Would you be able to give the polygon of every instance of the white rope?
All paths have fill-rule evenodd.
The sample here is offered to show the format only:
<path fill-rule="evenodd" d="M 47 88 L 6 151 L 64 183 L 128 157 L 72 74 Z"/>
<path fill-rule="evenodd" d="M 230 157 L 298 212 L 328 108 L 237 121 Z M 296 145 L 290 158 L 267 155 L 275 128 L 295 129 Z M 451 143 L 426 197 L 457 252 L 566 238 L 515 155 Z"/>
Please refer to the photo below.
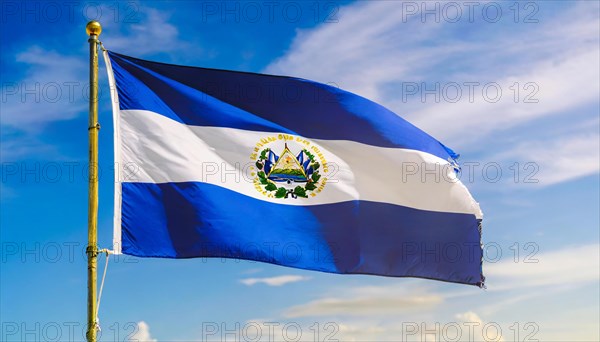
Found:
<path fill-rule="evenodd" d="M 110 250 L 105 249 L 100 251 L 100 252 L 104 252 L 106 256 L 105 265 L 102 279 L 100 289 L 96 306 L 96 316 L 95 321 L 96 329 L 101 330 L 100 328 L 99 321 L 99 311 L 102 294 L 108 266 L 109 260 L 109 256 L 111 252 Z"/>

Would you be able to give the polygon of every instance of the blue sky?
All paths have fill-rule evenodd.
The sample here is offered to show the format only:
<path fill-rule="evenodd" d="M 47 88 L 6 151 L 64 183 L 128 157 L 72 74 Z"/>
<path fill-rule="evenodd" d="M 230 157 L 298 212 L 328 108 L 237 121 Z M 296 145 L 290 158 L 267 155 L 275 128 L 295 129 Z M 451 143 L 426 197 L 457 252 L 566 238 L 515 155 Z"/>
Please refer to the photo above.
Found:
<path fill-rule="evenodd" d="M 323 340 L 330 333 L 339 340 L 411 340 L 452 339 L 457 325 L 463 341 L 469 340 L 470 326 L 475 340 L 495 340 L 498 327 L 504 340 L 535 338 L 542 340 L 599 340 L 599 146 L 599 7 L 597 2 L 554 1 L 542 2 L 478 2 L 464 3 L 393 1 L 349 2 L 196 2 L 192 1 L 104 2 L 1 2 L 1 101 L 0 132 L 2 168 L 0 234 L 2 243 L 0 288 L 1 340 L 81 340 L 86 311 L 86 267 L 83 251 L 87 238 L 87 179 L 87 39 L 84 26 L 89 19 L 100 19 L 104 29 L 100 37 L 107 49 L 141 58 L 171 63 L 297 76 L 333 84 L 383 104 L 459 152 L 464 171 L 462 178 L 484 210 L 487 290 L 426 280 L 324 274 L 244 261 L 213 259 L 166 260 L 119 257 L 111 260 L 100 310 L 103 340 L 199 340 L 252 339 L 258 325 L 264 342 L 269 340 L 269 321 L 277 340 L 294 340 L 294 329 L 301 328 L 303 340 Z M 101 98 L 99 246 L 109 248 L 112 238 L 112 126 L 107 79 L 102 61 L 100 65 Z"/>

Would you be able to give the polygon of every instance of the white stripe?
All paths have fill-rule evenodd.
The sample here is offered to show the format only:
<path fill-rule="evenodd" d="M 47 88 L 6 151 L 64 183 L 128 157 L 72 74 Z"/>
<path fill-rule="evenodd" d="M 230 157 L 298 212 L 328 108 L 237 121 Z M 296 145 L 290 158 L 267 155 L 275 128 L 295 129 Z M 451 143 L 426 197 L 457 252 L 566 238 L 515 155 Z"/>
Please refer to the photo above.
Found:
<path fill-rule="evenodd" d="M 376 147 L 351 141 L 310 139 L 311 143 L 321 148 L 329 166 L 329 174 L 325 175 L 329 180 L 321 193 L 314 197 L 285 200 L 267 197 L 255 189 L 249 169 L 255 163 L 249 158 L 260 138 L 277 135 L 271 132 L 260 132 L 220 127 L 189 126 L 150 111 L 138 110 L 122 110 L 120 116 L 120 131 L 123 144 L 120 161 L 129 170 L 122 180 L 128 182 L 162 183 L 171 182 L 202 182 L 217 185 L 260 200 L 289 205 L 308 205 L 332 203 L 354 200 L 364 200 L 394 204 L 431 211 L 474 214 L 481 219 L 481 211 L 448 162 L 425 152 L 405 149 Z"/>
<path fill-rule="evenodd" d="M 118 94 L 110 59 L 108 55 L 108 51 L 104 50 L 103 55 L 107 70 L 112 104 L 114 136 L 114 159 L 116 163 L 122 160 L 121 155 L 120 115 Z M 121 254 L 121 206 L 122 202 L 121 185 L 121 167 L 115 167 L 114 182 L 114 202 L 113 225 L 113 254 Z"/>

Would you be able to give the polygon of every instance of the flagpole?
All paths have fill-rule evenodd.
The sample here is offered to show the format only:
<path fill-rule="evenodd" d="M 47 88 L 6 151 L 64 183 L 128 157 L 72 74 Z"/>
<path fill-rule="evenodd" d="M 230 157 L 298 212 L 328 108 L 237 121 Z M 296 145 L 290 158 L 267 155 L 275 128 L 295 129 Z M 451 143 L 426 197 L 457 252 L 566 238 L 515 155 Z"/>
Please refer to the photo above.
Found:
<path fill-rule="evenodd" d="M 97 342 L 97 324 L 96 320 L 97 312 L 96 302 L 97 290 L 97 258 L 98 254 L 97 241 L 98 188 L 98 134 L 100 127 L 98 119 L 98 37 L 102 30 L 100 23 L 96 21 L 89 21 L 86 26 L 86 32 L 90 38 L 88 40 L 90 48 L 89 99 L 89 124 L 88 128 L 89 142 L 88 201 L 88 244 L 86 251 L 88 262 L 88 282 L 87 305 L 87 328 L 86 337 L 89 342 Z"/>

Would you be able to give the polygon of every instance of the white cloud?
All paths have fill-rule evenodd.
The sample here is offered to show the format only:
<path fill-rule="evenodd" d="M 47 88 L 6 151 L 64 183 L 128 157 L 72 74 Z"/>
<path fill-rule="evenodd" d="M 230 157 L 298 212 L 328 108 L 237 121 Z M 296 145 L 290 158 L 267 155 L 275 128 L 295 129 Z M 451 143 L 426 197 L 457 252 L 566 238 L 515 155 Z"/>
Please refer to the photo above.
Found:
<path fill-rule="evenodd" d="M 44 143 L 32 134 L 24 134 L 20 133 L 13 136 L 8 127 L 2 127 L 2 138 L 0 142 L 1 149 L 0 150 L 0 162 L 8 162 L 13 161 L 24 155 L 42 155 L 49 156 L 58 154 L 56 147 Z"/>
<path fill-rule="evenodd" d="M 47 48 L 42 46 L 34 45 L 16 55 L 16 62 L 25 67 L 27 76 L 18 82 L 5 82 L 2 89 L 3 99 L 2 125 L 12 126 L 24 131 L 38 131 L 50 122 L 72 119 L 88 108 L 88 55 L 75 55 Z M 187 45 L 179 39 L 177 28 L 168 22 L 169 16 L 153 8 L 141 7 L 139 12 L 146 15 L 139 24 L 128 26 L 127 32 L 121 34 L 117 23 L 109 21 L 105 23 L 104 31 L 109 31 L 101 38 L 107 48 L 121 52 L 129 51 L 137 57 L 159 52 L 176 53 Z M 109 101 L 107 89 L 100 89 L 102 100 Z M 104 69 L 100 65 L 100 72 Z"/>
<path fill-rule="evenodd" d="M 455 315 L 456 318 L 461 321 L 466 322 L 470 322 L 477 323 L 481 325 L 483 322 L 481 318 L 477 314 L 472 311 L 469 311 Z"/>
<path fill-rule="evenodd" d="M 531 178 L 538 180 L 539 186 L 547 186 L 585 176 L 596 174 L 600 171 L 600 161 L 598 149 L 600 145 L 600 136 L 597 131 L 593 133 L 574 135 L 547 142 L 537 141 L 525 141 L 520 143 L 511 150 L 496 156 L 495 160 L 509 160 L 513 162 L 517 160 L 522 161 L 523 168 L 527 163 L 532 162 L 536 164 L 539 171 Z M 532 174 L 535 168 L 529 167 L 527 174 Z"/>
<path fill-rule="evenodd" d="M 33 44 L 15 55 L 15 67 L 25 71 L 22 79 L 3 83 L 1 88 L 2 98 L 2 114 L 0 121 L 4 137 L 6 129 L 21 133 L 10 137 L 11 147 L 4 143 L 9 140 L 3 139 L 2 148 L 3 162 L 26 155 L 37 154 L 50 148 L 49 144 L 41 141 L 35 137 L 50 123 L 73 119 L 87 112 L 89 92 L 87 49 L 74 52 L 68 49 L 56 50 L 56 45 L 50 48 Z M 155 53 L 162 53 L 176 57 L 183 48 L 189 52 L 193 48 L 180 39 L 178 29 L 169 22 L 169 15 L 152 8 L 139 6 L 140 23 L 133 25 L 126 25 L 109 21 L 105 21 L 101 38 L 106 48 L 120 52 L 129 53 L 141 57 Z M 103 63 L 100 59 L 100 90 L 100 105 L 110 103 L 108 88 L 104 88 Z M 106 12 L 111 12 L 109 8 L 104 8 Z M 78 32 L 80 28 L 74 27 Z"/>
<path fill-rule="evenodd" d="M 538 119 L 565 112 L 578 106 L 597 100 L 600 89 L 599 81 L 600 70 L 597 62 L 600 57 L 596 49 L 579 52 L 575 51 L 566 59 L 560 58 L 536 62 L 531 71 L 517 75 L 498 78 L 496 82 L 502 90 L 502 96 L 496 103 L 477 94 L 472 101 L 465 95 L 456 103 L 443 103 L 428 105 L 411 114 L 412 122 L 418 126 L 425 128 L 441 140 L 452 141 L 455 145 L 464 146 L 480 140 L 495 131 L 504 130 Z M 518 82 L 520 91 L 518 102 L 511 87 Z M 537 103 L 524 103 L 525 97 L 530 95 Z M 479 92 L 483 90 L 482 86 L 475 89 Z M 529 83 L 528 88 L 526 92 L 523 87 Z M 487 85 L 492 82 L 480 82 Z M 490 94 L 494 95 L 493 89 Z"/>
<path fill-rule="evenodd" d="M 579 246 L 573 246 L 554 251 L 537 254 L 526 262 L 522 260 L 515 262 L 509 259 L 496 263 L 486 263 L 483 268 L 487 278 L 488 291 L 501 291 L 534 287 L 538 288 L 543 286 L 550 287 L 575 287 L 600 281 L 600 261 L 598 257 L 600 253 L 600 244 L 590 244 Z"/>
<path fill-rule="evenodd" d="M 134 342 L 157 342 L 157 339 L 152 338 L 150 332 L 149 327 L 147 323 L 143 321 L 141 321 L 137 323 L 137 328 L 134 334 L 129 337 L 129 341 Z"/>
<path fill-rule="evenodd" d="M 265 284 L 269 286 L 280 286 L 301 281 L 305 281 L 310 279 L 310 277 L 294 275 L 284 275 L 280 276 L 263 278 L 246 278 L 239 281 L 248 286 L 252 286 L 260 283 Z"/>
<path fill-rule="evenodd" d="M 465 335 L 464 338 L 459 339 L 462 341 L 484 340 L 485 341 L 505 341 L 505 339 L 502 335 L 503 333 L 502 329 L 507 327 L 503 327 L 497 322 L 486 322 L 476 313 L 472 311 L 467 311 L 467 312 L 456 314 L 455 317 L 462 328 L 461 333 Z M 487 323 L 488 327 L 483 331 Z M 508 335 L 505 329 L 504 334 Z M 501 327 L 498 329 L 495 327 Z"/>
<path fill-rule="evenodd" d="M 256 274 L 262 272 L 262 269 L 260 268 L 251 268 L 242 272 L 242 274 L 247 275 Z"/>
<path fill-rule="evenodd" d="M 142 56 L 157 53 L 177 54 L 184 49 L 189 53 L 192 46 L 181 40 L 179 36 L 179 31 L 177 27 L 169 22 L 170 14 L 150 7 L 140 6 L 139 14 L 144 17 L 140 23 L 126 26 L 127 29 L 125 33 L 120 33 L 119 26 L 108 21 L 104 31 L 111 34 L 105 34 L 101 37 L 104 45 L 109 50 L 138 56 Z"/>
<path fill-rule="evenodd" d="M 368 298 L 325 298 L 290 308 L 285 313 L 286 317 L 328 316 L 343 315 L 377 315 L 410 311 L 417 309 L 431 308 L 442 302 L 442 297 L 438 295 L 421 295 L 408 298 L 390 297 Z"/>
<path fill-rule="evenodd" d="M 386 82 L 398 80 L 399 76 L 407 74 L 424 60 L 431 58 L 435 49 L 427 49 L 413 50 L 409 53 L 403 53 L 403 48 L 409 49 L 439 30 L 436 26 L 422 25 L 414 21 L 403 23 L 398 19 L 402 17 L 403 9 L 396 2 L 375 1 L 371 2 L 361 2 L 340 8 L 339 22 L 332 24 L 324 24 L 312 30 L 300 30 L 288 53 L 275 61 L 266 68 L 267 72 L 305 77 L 326 83 L 333 82 L 367 97 L 379 99 L 379 87 Z"/>
<path fill-rule="evenodd" d="M 85 99 L 87 86 L 86 77 L 88 73 L 86 60 L 79 57 L 66 55 L 53 50 L 49 51 L 39 46 L 35 45 L 16 55 L 16 62 L 27 65 L 27 76 L 18 82 L 4 82 L 2 89 L 2 126 L 10 126 L 23 131 L 32 132 L 40 131 L 47 123 L 55 121 L 72 119 L 87 108 Z"/>
<path fill-rule="evenodd" d="M 284 316 L 289 318 L 304 317 L 321 316 L 384 315 L 418 310 L 429 309 L 435 307 L 443 301 L 443 297 L 436 293 L 429 293 L 420 289 L 408 289 L 400 290 L 396 287 L 376 286 L 369 286 L 350 289 L 343 294 L 335 296 L 324 297 L 310 302 L 289 308 L 284 312 Z"/>
<path fill-rule="evenodd" d="M 392 315 L 384 310 L 379 316 L 358 315 L 354 317 L 338 317 L 320 318 L 316 323 L 313 319 L 301 320 L 294 320 L 293 324 L 298 324 L 304 331 L 311 332 L 302 334 L 300 341 L 314 341 L 317 336 L 322 340 L 357 341 L 404 341 L 408 342 L 437 341 L 482 341 L 487 340 L 504 341 L 503 336 L 496 336 L 497 332 L 505 333 L 514 322 L 506 323 L 489 322 L 481 318 L 479 314 L 471 311 L 453 315 L 438 315 L 437 320 L 426 316 L 415 316 L 414 312 L 407 312 L 403 315 Z M 279 324 L 273 328 L 271 337 L 286 336 L 282 327 L 290 321 L 270 320 L 251 320 L 246 323 L 264 327 L 266 322 L 272 322 L 277 321 Z M 500 327 L 500 330 L 495 330 L 495 327 Z"/>

